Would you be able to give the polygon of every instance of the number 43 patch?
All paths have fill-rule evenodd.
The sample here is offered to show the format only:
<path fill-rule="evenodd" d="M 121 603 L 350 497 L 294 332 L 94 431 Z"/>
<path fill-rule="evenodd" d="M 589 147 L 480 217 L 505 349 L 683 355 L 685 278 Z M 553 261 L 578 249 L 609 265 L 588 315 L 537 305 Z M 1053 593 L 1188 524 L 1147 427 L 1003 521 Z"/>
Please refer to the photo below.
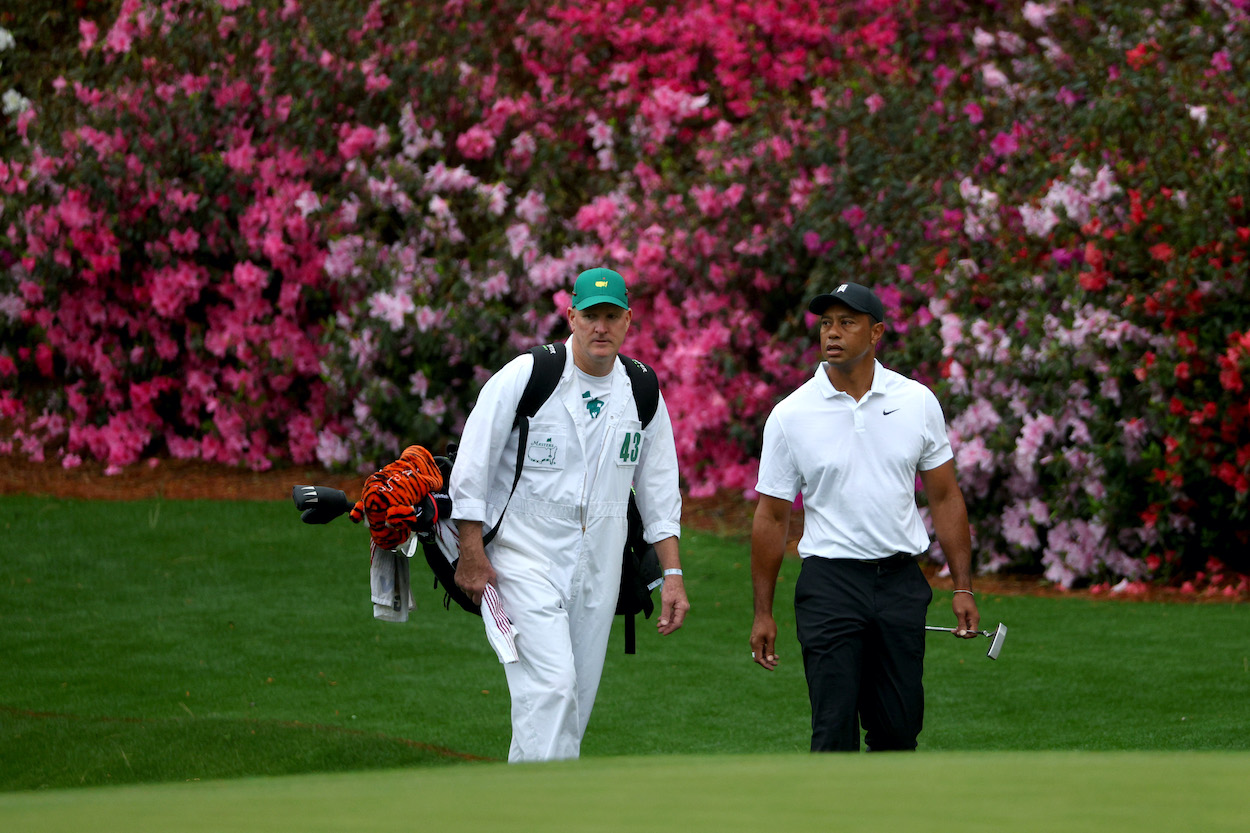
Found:
<path fill-rule="evenodd" d="M 642 432 L 626 430 L 619 433 L 622 439 L 619 449 L 617 464 L 623 466 L 637 465 L 642 443 Z"/>

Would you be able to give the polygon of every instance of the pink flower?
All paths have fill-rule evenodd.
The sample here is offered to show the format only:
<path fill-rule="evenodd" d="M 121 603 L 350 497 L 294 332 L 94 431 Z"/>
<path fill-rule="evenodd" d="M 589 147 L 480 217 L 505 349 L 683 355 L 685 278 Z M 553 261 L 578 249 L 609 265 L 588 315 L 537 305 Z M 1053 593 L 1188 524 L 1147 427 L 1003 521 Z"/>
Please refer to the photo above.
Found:
<path fill-rule="evenodd" d="M 865 99 L 865 104 L 870 114 L 874 114 L 881 110 L 885 105 L 885 101 L 883 97 L 876 93 L 872 94 Z"/>
<path fill-rule="evenodd" d="M 608 196 L 598 196 L 590 203 L 580 208 L 574 218 L 574 224 L 579 230 L 586 231 L 614 223 L 618 214 L 618 207 L 616 201 Z"/>
<path fill-rule="evenodd" d="M 714 218 L 720 216 L 722 211 L 719 191 L 714 186 L 708 185 L 692 187 L 689 192 L 694 199 L 697 207 L 704 216 Z"/>
<path fill-rule="evenodd" d="M 970 102 L 964 107 L 963 112 L 967 116 L 970 123 L 975 125 L 982 123 L 984 116 L 983 111 L 980 105 L 975 102 Z"/>
<path fill-rule="evenodd" d="M 317 435 L 316 453 L 317 461 L 326 466 L 340 465 L 346 463 L 350 458 L 351 451 L 346 442 L 337 432 L 329 429 L 324 429 Z"/>
<path fill-rule="evenodd" d="M 198 247 L 200 239 L 199 233 L 193 228 L 188 228 L 182 231 L 174 230 L 169 233 L 170 248 L 180 253 L 190 253 L 195 251 Z"/>
<path fill-rule="evenodd" d="M 493 154 L 496 144 L 495 136 L 480 124 L 472 127 L 457 138 L 455 143 L 458 150 L 468 159 L 483 159 Z"/>
<path fill-rule="evenodd" d="M 1007 156 L 1016 152 L 1019 148 L 1018 142 L 1014 135 L 1004 132 L 999 132 L 991 142 L 991 148 L 994 153 L 999 156 Z"/>
<path fill-rule="evenodd" d="M 52 378 L 54 369 L 52 349 L 47 343 L 41 342 L 36 346 L 34 360 L 37 368 L 43 377 Z"/>
<path fill-rule="evenodd" d="M 446 317 L 445 313 L 436 311 L 427 306 L 418 308 L 415 315 L 418 330 L 423 333 L 441 325 Z"/>
<path fill-rule="evenodd" d="M 79 31 L 81 38 L 79 45 L 79 49 L 84 55 L 94 46 L 98 39 L 99 31 L 97 24 L 93 21 L 85 19 L 80 19 L 78 25 Z"/>
<path fill-rule="evenodd" d="M 250 143 L 251 131 L 244 131 L 239 138 L 239 142 L 223 155 L 223 162 L 231 169 L 244 174 L 250 173 L 255 165 L 257 153 L 256 148 Z"/>
<path fill-rule="evenodd" d="M 236 285 L 245 290 L 260 289 L 268 284 L 269 277 L 267 272 L 250 261 L 243 261 L 235 265 L 232 276 Z"/>
<path fill-rule="evenodd" d="M 481 284 L 481 293 L 483 297 L 489 300 L 499 299 L 508 292 L 510 282 L 507 273 L 503 271 L 499 271 L 493 276 Z"/>
<path fill-rule="evenodd" d="M 518 218 L 530 225 L 540 224 L 547 216 L 547 208 L 544 194 L 538 191 L 530 190 L 516 204 L 515 212 Z"/>
<path fill-rule="evenodd" d="M 447 406 L 442 396 L 431 399 L 426 399 L 421 405 L 419 409 L 422 414 L 436 421 L 440 421 L 447 411 Z"/>
<path fill-rule="evenodd" d="M 1212 55 L 1211 62 L 1211 66 L 1219 72 L 1226 73 L 1232 70 L 1232 64 L 1228 50 L 1219 50 Z"/>
<path fill-rule="evenodd" d="M 347 160 L 355 159 L 367 150 L 373 149 L 378 139 L 378 132 L 371 128 L 361 125 L 351 128 L 344 125 L 340 130 L 340 140 L 338 146 L 340 155 Z"/>
<path fill-rule="evenodd" d="M 522 223 L 518 223 L 508 227 L 505 232 L 505 236 L 508 242 L 510 255 L 514 258 L 520 258 L 524 253 L 533 251 L 533 243 L 528 226 Z"/>
<path fill-rule="evenodd" d="M 406 315 L 415 310 L 415 305 L 410 295 L 402 292 L 390 293 L 384 291 L 375 293 L 369 298 L 369 309 L 370 315 L 383 321 L 389 325 L 392 331 L 397 332 L 403 329 Z"/>

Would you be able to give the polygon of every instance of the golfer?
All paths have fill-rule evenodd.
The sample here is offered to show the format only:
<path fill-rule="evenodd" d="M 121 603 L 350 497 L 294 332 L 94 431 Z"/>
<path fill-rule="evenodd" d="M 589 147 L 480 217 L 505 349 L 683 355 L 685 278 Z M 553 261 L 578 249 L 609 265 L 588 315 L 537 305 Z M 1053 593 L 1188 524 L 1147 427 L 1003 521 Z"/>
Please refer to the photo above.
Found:
<path fill-rule="evenodd" d="M 531 418 L 524 464 L 510 501 L 519 437 L 513 423 L 518 403 L 534 363 L 528 352 L 507 364 L 486 383 L 465 425 L 449 485 L 460 536 L 460 557 L 455 582 L 477 603 L 488 584 L 494 586 L 515 628 L 518 662 L 504 664 L 511 700 L 512 737 L 509 762 L 577 758 L 598 689 L 619 589 L 631 483 L 644 525 L 644 539 L 654 545 L 665 576 L 657 627 L 662 636 L 681 628 L 689 606 L 684 588 L 678 548 L 681 503 L 673 428 L 662 396 L 648 428 L 642 428 L 627 372 L 618 355 L 632 321 L 625 281 L 618 272 L 598 267 L 579 274 L 566 315 L 572 334 L 567 342 L 566 363 L 556 390 Z M 507 516 L 487 550 L 482 543 L 482 525 L 495 525 L 506 503 Z"/>
<path fill-rule="evenodd" d="M 923 719 L 922 680 L 926 611 L 933 592 L 916 560 L 931 544 L 916 503 L 915 482 L 919 474 L 953 583 L 957 635 L 973 638 L 980 619 L 972 591 L 970 531 L 940 405 L 929 388 L 884 367 L 876 359 L 876 346 L 885 332 L 883 304 L 869 288 L 851 282 L 812 300 L 808 309 L 820 317 L 819 339 L 824 360 L 813 377 L 775 407 L 765 424 L 750 554 L 755 612 L 750 641 L 754 662 L 771 671 L 778 663 L 773 603 L 793 502 L 802 494 L 805 524 L 798 549 L 803 561 L 795 589 L 795 619 L 812 709 L 812 751 L 859 751 L 861 724 L 869 751 L 915 750 Z"/>

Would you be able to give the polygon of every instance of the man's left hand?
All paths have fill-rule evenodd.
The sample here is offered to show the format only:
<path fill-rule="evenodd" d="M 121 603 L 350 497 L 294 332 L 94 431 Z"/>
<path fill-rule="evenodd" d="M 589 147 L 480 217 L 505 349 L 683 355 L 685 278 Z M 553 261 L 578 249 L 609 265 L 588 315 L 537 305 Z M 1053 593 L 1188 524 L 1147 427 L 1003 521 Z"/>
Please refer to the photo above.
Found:
<path fill-rule="evenodd" d="M 980 618 L 978 609 L 973 596 L 969 593 L 959 592 L 954 594 L 952 602 L 952 608 L 956 618 L 955 634 L 963 638 L 972 638 L 980 635 L 978 630 Z"/>
<path fill-rule="evenodd" d="M 660 615 L 657 624 L 657 630 L 662 635 L 667 635 L 682 627 L 686 615 L 690 607 L 684 587 L 683 577 L 678 575 L 666 576 L 663 582 L 661 593 Z"/>

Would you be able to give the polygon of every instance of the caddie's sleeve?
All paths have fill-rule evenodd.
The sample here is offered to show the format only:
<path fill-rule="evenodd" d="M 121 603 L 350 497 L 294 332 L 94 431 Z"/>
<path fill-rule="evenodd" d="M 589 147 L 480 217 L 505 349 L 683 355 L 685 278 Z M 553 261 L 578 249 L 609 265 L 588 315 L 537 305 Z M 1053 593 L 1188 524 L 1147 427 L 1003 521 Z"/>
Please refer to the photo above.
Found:
<path fill-rule="evenodd" d="M 803 486 L 803 476 L 795 461 L 785 434 L 784 424 L 775 408 L 766 421 L 764 430 L 756 492 L 785 501 L 794 501 Z"/>
<path fill-rule="evenodd" d="M 661 392 L 655 415 L 644 433 L 645 438 L 634 480 L 636 500 L 643 523 L 643 536 L 645 541 L 651 544 L 670 537 L 680 537 L 681 500 L 677 456 L 672 423 Z"/>
<path fill-rule="evenodd" d="M 954 457 L 953 452 L 948 436 L 944 415 L 936 395 L 925 386 L 924 390 L 925 414 L 925 427 L 924 448 L 917 467 L 921 471 L 928 471 L 941 465 Z"/>
<path fill-rule="evenodd" d="M 506 466 L 509 484 L 515 461 L 503 461 L 504 453 L 513 430 L 517 406 L 533 366 L 533 357 L 527 353 L 511 361 L 485 383 L 467 419 L 459 441 L 449 486 L 453 520 L 488 522 L 487 511 L 489 494 L 501 466 Z"/>

